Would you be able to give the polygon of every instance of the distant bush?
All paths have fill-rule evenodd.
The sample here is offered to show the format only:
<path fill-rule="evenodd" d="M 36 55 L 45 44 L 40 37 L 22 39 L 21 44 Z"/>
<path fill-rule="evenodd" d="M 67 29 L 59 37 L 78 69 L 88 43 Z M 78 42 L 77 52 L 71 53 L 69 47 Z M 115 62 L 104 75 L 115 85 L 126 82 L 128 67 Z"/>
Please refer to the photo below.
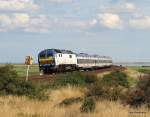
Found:
<path fill-rule="evenodd" d="M 85 98 L 85 101 L 84 99 L 82 106 L 81 104 L 80 111 L 82 112 L 89 113 L 90 112 L 94 112 L 95 108 L 96 108 L 96 104 L 94 99 L 92 98 Z"/>
<path fill-rule="evenodd" d="M 138 107 L 144 104 L 145 102 L 144 96 L 144 92 L 143 91 L 138 89 L 139 90 L 133 89 L 135 90 L 131 90 L 127 93 L 126 97 L 127 95 L 126 102 L 126 103 L 133 107 Z"/>
<path fill-rule="evenodd" d="M 69 85 L 78 86 L 85 86 L 89 84 L 95 83 L 97 80 L 96 76 L 92 75 L 85 74 L 77 72 L 74 73 L 70 73 L 63 75 L 56 76 L 58 77 L 51 83 L 50 82 L 50 86 L 53 88 L 54 87 L 60 87 Z"/>
<path fill-rule="evenodd" d="M 114 71 L 109 74 L 108 74 L 103 77 L 102 82 L 106 85 L 111 86 L 109 87 L 114 86 L 116 87 L 117 86 L 122 86 L 128 88 L 129 86 L 128 78 L 127 74 L 119 70 L 115 71 Z"/>
<path fill-rule="evenodd" d="M 96 83 L 88 87 L 88 90 L 86 94 L 87 97 L 93 97 L 97 100 L 109 100 L 113 101 L 117 100 L 122 99 L 123 95 L 122 90 L 124 89 L 121 87 L 112 87 L 105 85 L 101 82 L 97 82 L 99 83 Z"/>
<path fill-rule="evenodd" d="M 37 86 L 30 82 L 27 82 L 17 79 L 17 74 L 13 68 L 13 66 L 11 65 L 7 65 L 3 67 L 0 67 L 0 95 L 24 95 L 32 98 L 45 99 L 47 98 L 46 95 L 45 96 L 42 88 Z"/>
<path fill-rule="evenodd" d="M 106 75 L 102 78 L 103 79 L 96 82 L 91 85 L 87 86 L 88 90 L 86 94 L 87 97 L 95 97 L 93 98 L 100 100 L 98 99 L 114 100 L 112 101 L 118 100 L 122 100 L 124 96 L 124 90 L 128 90 L 126 89 L 129 87 L 128 78 L 127 76 L 124 72 L 120 71 L 114 71 L 110 73 L 111 74 Z"/>
<path fill-rule="evenodd" d="M 132 105 L 130 106 L 137 107 L 143 105 L 145 105 L 150 108 L 150 75 L 145 75 L 147 76 L 143 76 L 142 79 L 141 77 L 135 89 L 134 90 L 130 90 L 127 95 L 127 104 Z"/>

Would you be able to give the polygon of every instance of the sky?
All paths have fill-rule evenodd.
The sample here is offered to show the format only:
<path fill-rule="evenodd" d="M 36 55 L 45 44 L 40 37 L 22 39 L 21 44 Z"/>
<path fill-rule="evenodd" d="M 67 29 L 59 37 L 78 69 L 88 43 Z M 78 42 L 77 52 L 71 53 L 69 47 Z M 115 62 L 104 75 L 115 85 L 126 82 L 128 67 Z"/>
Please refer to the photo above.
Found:
<path fill-rule="evenodd" d="M 34 62 L 37 62 L 37 56 L 40 51 L 44 49 L 56 48 L 61 49 L 66 49 L 71 50 L 77 53 L 84 52 L 84 53 L 104 55 L 112 57 L 115 62 L 150 62 L 150 53 L 149 55 L 150 45 L 150 0 L 0 0 L 0 63 L 23 63 L 26 55 L 32 55 L 34 58 Z"/>

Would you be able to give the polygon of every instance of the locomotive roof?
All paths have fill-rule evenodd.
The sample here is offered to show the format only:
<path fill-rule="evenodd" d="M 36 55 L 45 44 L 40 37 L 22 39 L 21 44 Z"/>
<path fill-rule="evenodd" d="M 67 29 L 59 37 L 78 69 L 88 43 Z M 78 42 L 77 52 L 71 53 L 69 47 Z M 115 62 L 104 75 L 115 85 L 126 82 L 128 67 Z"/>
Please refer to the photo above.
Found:
<path fill-rule="evenodd" d="M 63 49 L 51 49 L 53 50 L 57 53 L 70 54 L 74 54 L 72 51 Z"/>

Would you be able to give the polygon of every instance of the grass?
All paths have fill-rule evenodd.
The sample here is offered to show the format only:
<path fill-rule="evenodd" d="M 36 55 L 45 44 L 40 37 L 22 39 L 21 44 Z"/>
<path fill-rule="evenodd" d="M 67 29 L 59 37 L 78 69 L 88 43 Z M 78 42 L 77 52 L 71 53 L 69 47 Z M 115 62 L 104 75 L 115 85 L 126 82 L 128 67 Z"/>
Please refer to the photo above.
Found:
<path fill-rule="evenodd" d="M 142 73 L 150 73 L 150 67 L 146 67 L 138 66 L 134 66 L 132 67 L 128 67 L 128 68 L 136 71 Z"/>
<path fill-rule="evenodd" d="M 17 73 L 19 77 L 25 77 L 26 75 L 27 70 L 27 66 L 23 64 L 13 64 L 14 68 L 14 69 Z M 39 70 L 38 65 L 31 65 L 29 71 L 29 76 L 35 75 L 39 75 Z M 0 66 L 5 66 L 1 64 Z"/>
<path fill-rule="evenodd" d="M 63 106 L 65 107 L 56 106 L 57 104 L 66 98 L 77 97 L 82 96 L 84 95 L 83 90 L 82 90 L 78 87 L 72 87 L 68 86 L 63 88 L 51 91 L 50 95 L 49 93 L 50 99 L 51 100 L 43 101 L 45 102 L 34 100 L 29 100 L 28 98 L 24 97 L 13 97 L 15 96 L 0 97 L 0 114 L 4 117 L 130 117 L 130 112 L 146 112 L 146 117 L 149 117 L 150 113 L 150 110 L 147 109 L 143 107 L 136 109 L 132 109 L 128 106 L 125 106 L 120 103 L 121 102 L 104 101 L 100 102 L 102 101 L 96 103 L 96 110 L 92 113 L 81 113 L 80 110 L 81 102 L 73 104 L 68 107 Z M 136 115 L 139 117 L 144 117 L 142 116 Z"/>
<path fill-rule="evenodd" d="M 117 101 L 99 100 L 101 101 L 96 102 L 96 107 L 93 113 L 81 113 L 80 109 L 82 104 L 80 101 L 72 104 L 68 106 L 58 106 L 63 100 L 71 98 L 77 98 L 79 97 L 84 98 L 86 93 L 89 90 L 85 87 L 81 86 L 86 84 L 89 86 L 90 83 L 97 82 L 96 80 L 92 80 L 91 76 L 86 78 L 86 80 L 84 79 L 82 74 L 78 73 L 74 72 L 76 73 L 70 73 L 57 75 L 58 79 L 54 82 L 57 86 L 59 85 L 62 87 L 56 88 L 51 88 L 51 87 L 45 92 L 48 94 L 49 98 L 48 100 L 42 101 L 31 99 L 27 97 L 21 96 L 1 96 L 0 99 L 0 114 L 4 117 L 130 117 L 130 112 L 146 112 L 146 117 L 150 116 L 150 110 L 144 107 L 142 107 L 135 109 L 131 108 L 127 105 L 123 105 L 121 102 Z M 138 69 L 142 69 L 140 68 L 133 68 L 129 67 L 125 72 L 129 75 L 128 79 L 132 86 L 134 86 L 137 82 L 139 74 L 141 74 Z M 17 72 L 20 77 L 22 77 L 26 75 L 26 66 L 24 65 L 14 65 L 14 68 Z M 31 66 L 31 67 L 29 75 L 37 75 L 38 73 L 38 66 L 36 65 Z M 101 77 L 104 75 L 109 74 L 107 73 L 101 76 L 97 76 L 97 77 Z M 135 117 L 140 115 L 133 115 Z M 92 76 L 93 79 L 95 77 L 93 76 Z M 75 85 L 78 84 L 80 85 Z"/>

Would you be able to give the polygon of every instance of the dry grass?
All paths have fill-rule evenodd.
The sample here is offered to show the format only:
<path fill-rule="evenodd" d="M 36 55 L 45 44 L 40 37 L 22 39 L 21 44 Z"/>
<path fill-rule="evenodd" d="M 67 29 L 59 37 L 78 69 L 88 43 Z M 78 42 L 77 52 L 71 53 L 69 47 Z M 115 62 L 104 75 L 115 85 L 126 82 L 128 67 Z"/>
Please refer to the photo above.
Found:
<path fill-rule="evenodd" d="M 90 114 L 80 113 L 80 109 L 81 103 L 77 103 L 72 105 L 68 107 L 62 107 L 54 106 L 66 98 L 83 96 L 84 94 L 82 89 L 73 87 L 68 86 L 68 87 L 57 90 L 52 91 L 50 94 L 50 100 L 44 102 L 33 100 L 29 100 L 28 98 L 24 97 L 16 97 L 10 96 L 4 97 L 0 97 L 0 116 L 3 117 L 130 117 L 129 114 L 130 111 L 135 112 L 136 111 L 142 112 L 146 112 L 147 116 L 145 117 L 147 117 L 150 115 L 150 111 L 149 111 L 143 107 L 144 108 L 136 109 L 138 110 L 131 109 L 127 106 L 124 106 L 118 102 L 108 102 L 110 101 L 97 102 L 96 108 L 95 112 Z M 139 116 L 137 117 L 141 117 L 143 116 Z"/>
<path fill-rule="evenodd" d="M 131 68 L 127 68 L 125 71 L 129 76 L 130 77 L 134 78 L 134 79 L 138 80 L 139 77 L 143 75 L 145 75 L 141 73 L 136 70 Z"/>
<path fill-rule="evenodd" d="M 106 72 L 100 73 L 97 74 L 98 79 L 99 78 L 102 78 L 103 76 L 108 74 L 112 72 L 106 71 Z"/>

